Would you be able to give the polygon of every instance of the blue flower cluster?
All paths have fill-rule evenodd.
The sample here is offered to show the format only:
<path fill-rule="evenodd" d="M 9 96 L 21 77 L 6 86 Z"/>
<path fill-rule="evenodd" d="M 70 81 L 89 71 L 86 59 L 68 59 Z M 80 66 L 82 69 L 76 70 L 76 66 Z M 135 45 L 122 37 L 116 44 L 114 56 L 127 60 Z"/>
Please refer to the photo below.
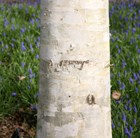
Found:
<path fill-rule="evenodd" d="M 140 95 L 140 5 L 131 0 L 127 4 L 126 2 L 116 3 L 111 3 L 110 5 L 110 9 L 109 13 L 110 17 L 110 30 L 111 36 L 110 40 L 111 44 L 111 62 L 114 63 L 114 67 L 111 68 L 111 83 L 112 87 L 111 90 L 118 90 L 121 94 L 121 95 L 120 99 L 116 100 L 112 98 L 112 122 L 113 138 L 123 138 L 127 137 L 129 138 L 138 137 L 140 136 L 139 131 L 139 124 L 136 122 L 140 122 L 140 110 L 139 106 L 140 102 L 139 103 Z"/>

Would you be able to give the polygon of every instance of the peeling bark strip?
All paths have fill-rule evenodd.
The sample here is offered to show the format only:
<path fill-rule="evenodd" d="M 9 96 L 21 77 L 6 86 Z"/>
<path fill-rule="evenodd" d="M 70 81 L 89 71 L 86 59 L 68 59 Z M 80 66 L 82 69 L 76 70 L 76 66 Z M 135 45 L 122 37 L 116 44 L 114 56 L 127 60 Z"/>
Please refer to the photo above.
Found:
<path fill-rule="evenodd" d="M 109 31 L 109 19 L 108 0 L 41 0 L 41 28 L 40 65 L 40 78 L 39 89 L 40 93 L 38 107 L 38 111 L 37 138 L 111 138 L 111 121 L 110 98 L 110 66 Z"/>

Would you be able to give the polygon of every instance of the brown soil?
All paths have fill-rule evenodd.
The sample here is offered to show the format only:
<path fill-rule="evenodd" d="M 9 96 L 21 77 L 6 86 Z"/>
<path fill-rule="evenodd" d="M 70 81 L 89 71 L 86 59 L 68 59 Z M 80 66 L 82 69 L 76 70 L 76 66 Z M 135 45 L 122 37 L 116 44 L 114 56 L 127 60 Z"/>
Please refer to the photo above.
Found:
<path fill-rule="evenodd" d="M 31 111 L 31 109 L 26 110 L 26 112 L 24 109 L 20 109 L 20 110 L 12 115 L 6 117 L 0 121 L 0 138 L 11 138 L 12 135 L 16 129 L 17 128 L 19 128 L 20 132 L 20 137 L 27 138 L 31 138 L 35 137 L 36 131 L 36 121 L 35 112 Z"/>

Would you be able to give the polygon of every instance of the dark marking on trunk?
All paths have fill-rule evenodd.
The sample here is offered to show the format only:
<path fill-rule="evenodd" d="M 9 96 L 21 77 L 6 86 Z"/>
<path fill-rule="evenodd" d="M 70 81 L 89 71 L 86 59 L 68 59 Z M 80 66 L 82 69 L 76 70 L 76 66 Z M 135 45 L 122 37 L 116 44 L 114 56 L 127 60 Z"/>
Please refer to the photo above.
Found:
<path fill-rule="evenodd" d="M 86 102 L 90 105 L 96 104 L 95 101 L 95 97 L 91 94 L 89 94 L 86 99 Z"/>

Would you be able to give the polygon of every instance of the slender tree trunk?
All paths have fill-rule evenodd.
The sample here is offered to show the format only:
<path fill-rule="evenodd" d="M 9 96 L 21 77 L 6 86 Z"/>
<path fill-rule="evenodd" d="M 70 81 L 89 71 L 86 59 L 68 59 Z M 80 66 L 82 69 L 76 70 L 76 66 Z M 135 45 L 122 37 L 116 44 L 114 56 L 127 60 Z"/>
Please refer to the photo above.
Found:
<path fill-rule="evenodd" d="M 109 38 L 109 29 L 108 0 L 41 0 L 41 45 L 40 54 L 41 58 L 40 65 L 40 92 L 38 108 L 37 138 L 111 138 L 111 121 L 110 98 L 110 70 L 109 63 L 110 59 Z"/>

